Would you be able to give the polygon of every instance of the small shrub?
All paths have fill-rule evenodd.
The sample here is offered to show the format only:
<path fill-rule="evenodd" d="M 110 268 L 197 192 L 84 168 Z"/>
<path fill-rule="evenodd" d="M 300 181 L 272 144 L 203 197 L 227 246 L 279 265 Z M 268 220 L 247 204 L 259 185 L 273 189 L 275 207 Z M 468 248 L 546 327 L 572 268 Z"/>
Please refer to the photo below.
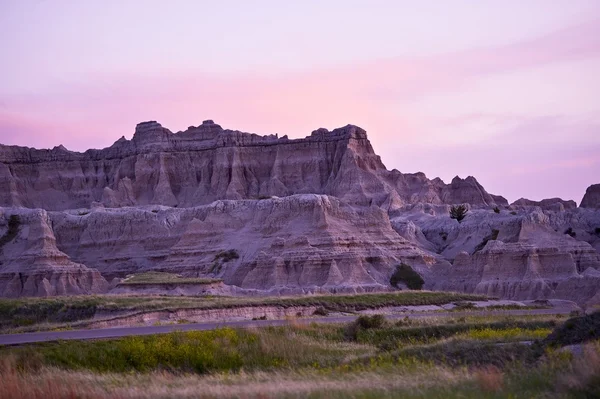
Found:
<path fill-rule="evenodd" d="M 264 200 L 273 198 L 271 196 L 261 195 L 259 197 L 258 195 L 258 200 Z"/>
<path fill-rule="evenodd" d="M 313 313 L 314 316 L 326 316 L 330 313 L 323 307 L 317 307 Z"/>
<path fill-rule="evenodd" d="M 465 217 L 468 211 L 465 205 L 461 204 L 461 205 L 452 206 L 449 213 L 450 213 L 450 218 L 455 219 L 460 223 Z"/>
<path fill-rule="evenodd" d="M 497 206 L 492 210 L 497 214 L 501 213 L 500 212 L 499 206 L 498 208 Z"/>
<path fill-rule="evenodd" d="M 599 236 L 600 236 L 600 227 L 596 227 L 595 230 L 595 234 Z"/>
<path fill-rule="evenodd" d="M 468 310 L 472 310 L 476 308 L 476 307 L 472 302 L 464 301 L 454 302 L 455 308 L 452 309 L 455 310 L 459 310 L 457 311 Z"/>
<path fill-rule="evenodd" d="M 160 211 L 155 209 L 151 211 L 153 212 L 151 213 L 157 213 Z"/>
<path fill-rule="evenodd" d="M 225 263 L 235 259 L 236 259 L 240 258 L 238 252 L 234 249 L 233 249 L 226 251 L 222 251 L 216 254 L 214 260 L 216 261 L 220 259 Z"/>
<path fill-rule="evenodd" d="M 576 237 L 576 233 L 577 232 L 573 231 L 572 227 L 569 227 L 569 228 L 565 230 L 564 234 L 566 234 L 572 237 Z"/>
<path fill-rule="evenodd" d="M 448 234 L 445 232 L 440 232 L 439 234 L 443 241 L 446 241 L 447 240 Z"/>
<path fill-rule="evenodd" d="M 412 267 L 403 263 L 396 267 L 395 271 L 392 275 L 390 279 L 390 284 L 394 287 L 398 288 L 398 283 L 403 282 L 410 290 L 420 290 L 424 284 L 424 281 L 420 275 L 412 269 Z"/>
<path fill-rule="evenodd" d="M 357 340 L 360 331 L 375 329 L 380 329 L 388 325 L 384 315 L 376 314 L 371 316 L 365 315 L 360 316 L 353 322 L 348 325 L 345 330 L 345 334 L 346 338 L 353 340 Z"/>
<path fill-rule="evenodd" d="M 515 211 L 511 211 L 510 214 L 513 215 L 517 215 L 517 212 Z"/>

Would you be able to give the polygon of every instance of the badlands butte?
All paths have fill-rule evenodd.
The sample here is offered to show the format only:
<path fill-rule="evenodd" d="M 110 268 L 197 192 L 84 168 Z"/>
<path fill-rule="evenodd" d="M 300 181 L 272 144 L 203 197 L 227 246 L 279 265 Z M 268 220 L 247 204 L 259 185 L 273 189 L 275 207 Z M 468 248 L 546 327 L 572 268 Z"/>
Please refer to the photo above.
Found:
<path fill-rule="evenodd" d="M 392 287 L 390 279 L 400 264 L 407 265 L 423 277 L 424 289 L 478 293 L 506 299 L 569 299 L 587 307 L 600 302 L 600 185 L 590 186 L 580 204 L 555 198 L 538 202 L 522 199 L 510 204 L 505 198 L 488 193 L 473 177 L 454 178 L 448 185 L 438 178 L 430 180 L 423 173 L 407 174 L 387 169 L 374 151 L 363 129 L 352 125 L 330 131 L 320 128 L 304 139 L 259 135 L 224 129 L 210 120 L 175 134 L 155 122 L 139 123 L 131 140 L 121 138 L 108 148 L 77 153 L 60 146 L 47 150 L 0 145 L 0 297 L 142 292 L 181 294 L 217 293 L 239 295 L 269 295 L 382 291 L 406 289 L 404 282 Z M 205 283 L 149 285 L 126 285 L 123 280 L 127 275 L 156 271 L 210 279 Z M 468 211 L 462 223 L 448 216 L 452 205 L 464 204 Z"/>

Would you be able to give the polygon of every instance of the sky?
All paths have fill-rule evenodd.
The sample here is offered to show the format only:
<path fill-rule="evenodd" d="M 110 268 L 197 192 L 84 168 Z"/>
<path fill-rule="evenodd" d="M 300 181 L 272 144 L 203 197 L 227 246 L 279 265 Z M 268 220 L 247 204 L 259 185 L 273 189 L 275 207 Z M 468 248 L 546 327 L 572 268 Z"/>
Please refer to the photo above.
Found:
<path fill-rule="evenodd" d="M 121 136 L 131 139 L 137 122 L 155 120 L 175 132 L 211 118 L 225 128 L 301 138 L 320 127 L 331 129 L 351 123 L 363 127 L 387 168 L 409 173 L 420 171 L 448 182 L 455 176 L 475 176 L 488 192 L 505 196 L 510 202 L 522 197 L 537 200 L 552 197 L 581 201 L 587 186 L 600 182 L 600 0 L 545 0 L 301 1 L 101 0 L 96 1 L 28 0 L 0 0 L 0 143 L 48 149 L 60 144 L 74 151 L 108 147 Z"/>

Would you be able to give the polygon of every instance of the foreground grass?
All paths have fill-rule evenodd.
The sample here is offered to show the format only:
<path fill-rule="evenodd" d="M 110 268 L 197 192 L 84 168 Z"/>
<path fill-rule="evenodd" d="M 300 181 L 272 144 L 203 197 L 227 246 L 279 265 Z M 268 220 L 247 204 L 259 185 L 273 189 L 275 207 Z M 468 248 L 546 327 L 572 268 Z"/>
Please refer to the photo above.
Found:
<path fill-rule="evenodd" d="M 220 309 L 246 307 L 277 306 L 285 307 L 306 306 L 321 307 L 327 311 L 350 312 L 368 309 L 375 309 L 387 306 L 440 305 L 457 301 L 486 300 L 486 296 L 459 293 L 416 291 L 401 291 L 390 293 L 344 295 L 330 295 L 291 297 L 267 297 L 255 298 L 233 297 L 183 297 L 139 296 L 84 296 L 41 298 L 28 298 L 0 300 L 0 329 L 33 326 L 43 323 L 69 323 L 92 319 L 97 313 L 137 312 L 184 309 Z"/>
<path fill-rule="evenodd" d="M 349 325 L 302 325 L 244 330 L 222 329 L 210 331 L 179 332 L 162 335 L 123 338 L 116 340 L 50 343 L 0 349 L 0 398 L 171 398 L 175 397 L 272 398 L 537 398 L 591 398 L 600 395 L 600 342 L 590 341 L 580 357 L 539 344 L 527 345 L 512 341 L 523 338 L 534 339 L 543 335 L 555 324 L 558 332 L 565 324 L 562 320 L 519 317 L 474 318 L 462 321 L 444 319 L 421 321 L 403 320 L 393 323 L 377 316 L 363 316 Z"/>
<path fill-rule="evenodd" d="M 182 277 L 176 274 L 161 272 L 147 272 L 133 275 L 123 280 L 119 285 L 131 285 L 176 284 L 209 284 L 223 281 L 221 279 L 203 278 Z"/>

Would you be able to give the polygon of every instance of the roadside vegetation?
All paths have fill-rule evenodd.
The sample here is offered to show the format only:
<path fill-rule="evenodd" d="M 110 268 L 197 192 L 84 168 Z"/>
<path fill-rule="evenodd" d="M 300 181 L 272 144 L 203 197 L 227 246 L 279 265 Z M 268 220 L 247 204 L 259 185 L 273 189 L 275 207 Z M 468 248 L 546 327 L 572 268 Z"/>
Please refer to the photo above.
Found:
<path fill-rule="evenodd" d="M 0 330 L 19 328 L 26 330 L 34 330 L 44 327 L 68 327 L 69 323 L 85 328 L 84 321 L 92 319 L 97 314 L 109 315 L 130 314 L 152 311 L 186 309 L 222 309 L 246 307 L 277 306 L 283 307 L 310 306 L 321 308 L 326 312 L 350 312 L 392 306 L 427 305 L 438 305 L 460 301 L 486 301 L 486 296 L 458 293 L 421 291 L 399 291 L 401 292 L 368 294 L 304 296 L 298 297 L 263 297 L 255 298 L 233 297 L 179 297 L 157 296 L 79 296 L 65 297 L 8 299 L 0 301 Z M 41 326 L 49 322 L 50 326 Z"/>
<path fill-rule="evenodd" d="M 161 272 L 147 272 L 145 273 L 141 273 L 130 276 L 118 284 L 123 285 L 136 285 L 169 284 L 209 284 L 223 281 L 221 279 L 203 278 L 196 278 L 182 277 L 176 274 Z"/>
<path fill-rule="evenodd" d="M 557 316 L 453 318 L 390 321 L 379 315 L 360 316 L 354 323 L 296 325 L 239 330 L 226 328 L 209 331 L 176 332 L 167 334 L 98 341 L 73 341 L 0 348 L 0 398 L 134 398 L 198 397 L 249 398 L 505 398 L 591 398 L 600 395 L 600 342 L 592 339 L 585 340 L 579 355 L 563 350 L 560 343 L 548 344 L 545 339 L 553 330 L 560 331 L 573 323 L 575 330 L 584 330 L 591 320 L 564 320 Z"/>

